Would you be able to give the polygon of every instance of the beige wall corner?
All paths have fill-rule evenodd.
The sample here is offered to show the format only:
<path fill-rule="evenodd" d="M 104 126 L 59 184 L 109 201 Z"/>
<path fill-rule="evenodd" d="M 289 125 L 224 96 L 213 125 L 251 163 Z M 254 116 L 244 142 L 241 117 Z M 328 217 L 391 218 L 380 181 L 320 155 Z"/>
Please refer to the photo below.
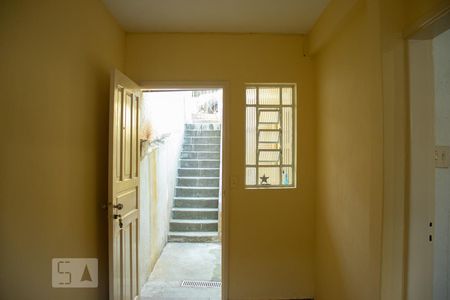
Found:
<path fill-rule="evenodd" d="M 351 7 L 340 20 L 328 42 L 324 42 L 313 58 L 316 64 L 318 149 L 318 196 L 316 208 L 316 299 L 380 299 L 381 243 L 383 188 L 383 114 L 381 79 L 381 63 L 379 31 L 379 4 L 375 1 L 361 1 Z M 325 15 L 316 26 L 321 26 L 334 21 L 327 20 Z M 339 11 L 327 11 L 328 16 L 339 15 Z"/>
<path fill-rule="evenodd" d="M 307 43 L 307 54 L 313 55 L 335 35 L 344 24 L 353 10 L 358 10 L 357 5 L 365 5 L 365 1 L 359 0 L 335 0 L 330 2 L 312 29 L 308 34 Z"/>

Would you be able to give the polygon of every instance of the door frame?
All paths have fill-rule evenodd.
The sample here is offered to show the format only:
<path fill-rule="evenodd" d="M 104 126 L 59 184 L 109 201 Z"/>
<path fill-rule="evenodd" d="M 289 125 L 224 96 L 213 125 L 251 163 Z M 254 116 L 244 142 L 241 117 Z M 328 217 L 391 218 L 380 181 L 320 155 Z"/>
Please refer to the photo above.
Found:
<path fill-rule="evenodd" d="M 435 120 L 434 111 L 435 107 L 432 44 L 430 40 L 408 40 L 407 46 L 408 52 L 409 86 L 409 196 L 407 210 L 407 226 L 408 230 L 407 241 L 408 256 L 407 257 L 406 296 L 408 300 L 421 299 L 433 299 L 433 260 L 435 212 L 435 168 L 432 154 L 435 146 L 434 129 Z"/>
<path fill-rule="evenodd" d="M 407 89 L 408 87 L 407 120 L 407 129 L 408 135 L 406 141 L 409 161 L 407 161 L 407 195 L 405 209 L 405 237 L 404 239 L 406 262 L 404 266 L 404 298 L 409 300 L 408 289 L 409 279 L 411 268 L 411 263 L 421 264 L 409 261 L 411 254 L 409 247 L 412 232 L 410 208 L 412 204 L 411 202 L 414 196 L 412 192 L 412 188 L 413 184 L 418 182 L 417 178 L 426 174 L 416 174 L 416 180 L 413 179 L 414 174 L 412 168 L 414 164 L 412 154 L 413 150 L 423 150 L 420 145 L 413 145 L 411 140 L 413 132 L 411 131 L 412 121 L 412 110 L 417 108 L 417 104 L 412 101 L 414 94 L 412 83 L 409 78 L 411 70 L 411 51 L 416 51 L 416 57 L 419 50 L 420 55 L 431 55 L 431 44 L 427 45 L 432 39 L 450 28 L 450 4 L 443 4 L 427 15 L 420 19 L 405 30 L 403 36 L 406 43 L 407 58 L 406 75 L 408 79 Z M 428 228 L 428 230 L 422 230 L 421 234 L 427 232 L 434 237 L 434 208 L 435 201 L 434 188 L 433 183 L 433 196 L 431 204 L 433 211 L 429 213 L 432 220 L 433 227 Z M 432 68 L 432 61 L 422 62 L 426 69 Z M 428 91 L 428 97 L 432 97 L 433 101 L 432 105 L 434 109 L 434 91 Z M 433 292 L 433 279 L 431 279 L 427 288 Z M 431 276 L 433 276 L 433 256 L 431 262 Z M 433 150 L 435 143 L 433 134 Z M 434 126 L 434 114 L 432 120 Z"/>
<path fill-rule="evenodd" d="M 230 166 L 229 162 L 230 154 L 229 141 L 230 99 L 230 86 L 228 81 L 145 81 L 137 81 L 142 91 L 149 90 L 172 90 L 193 89 L 210 89 L 219 88 L 223 90 L 222 101 L 222 157 L 221 166 L 222 164 L 221 184 L 222 188 L 221 193 L 221 222 L 220 226 L 221 230 L 221 269 L 222 273 L 221 277 L 222 287 L 221 291 L 223 300 L 228 299 L 229 291 L 229 216 L 230 184 L 229 180 L 230 176 Z"/>

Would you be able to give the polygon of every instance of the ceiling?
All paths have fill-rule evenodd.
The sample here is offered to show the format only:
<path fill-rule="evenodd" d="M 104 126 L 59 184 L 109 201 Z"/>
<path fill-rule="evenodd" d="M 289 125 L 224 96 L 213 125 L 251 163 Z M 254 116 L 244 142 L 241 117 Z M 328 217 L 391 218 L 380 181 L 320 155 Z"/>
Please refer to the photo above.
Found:
<path fill-rule="evenodd" d="M 330 0 L 103 0 L 111 12 L 126 31 L 131 32 L 225 32 L 248 33 L 307 33 L 312 27 Z"/>

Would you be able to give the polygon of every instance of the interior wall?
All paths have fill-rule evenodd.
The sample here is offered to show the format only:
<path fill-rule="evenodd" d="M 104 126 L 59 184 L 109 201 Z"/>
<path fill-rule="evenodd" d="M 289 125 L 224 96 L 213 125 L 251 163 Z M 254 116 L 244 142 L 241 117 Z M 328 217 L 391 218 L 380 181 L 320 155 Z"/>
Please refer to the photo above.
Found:
<path fill-rule="evenodd" d="M 108 136 L 108 125 L 110 69 L 123 66 L 125 35 L 100 2 L 91 0 L 61 1 L 52 0 L 30 1 L 3 0 L 0 5 L 0 86 L 2 90 L 0 116 L 0 133 L 4 140 L 0 149 L 0 237 L 1 241 L 0 260 L 0 299 L 77 299 L 108 299 L 108 246 L 107 211 L 101 207 L 107 203 Z M 95 289 L 51 289 L 51 259 L 56 257 L 99 257 L 99 287 Z"/>
<path fill-rule="evenodd" d="M 338 18 L 335 13 L 326 11 L 336 6 L 331 3 L 319 21 L 327 23 L 332 22 L 326 18 L 334 17 L 340 20 L 337 28 L 333 28 L 334 34 L 313 54 L 316 66 L 317 100 L 318 178 L 317 186 L 318 194 L 316 209 L 316 288 L 315 299 L 349 299 L 380 299 L 382 212 L 383 194 L 383 112 L 381 70 L 379 2 L 362 0 L 355 3 Z M 324 37 L 311 37 L 314 42 Z M 312 30 L 321 35 L 326 33 Z"/>
<path fill-rule="evenodd" d="M 159 81 L 228 81 L 230 87 L 228 108 L 230 121 L 229 144 L 230 153 L 229 164 L 232 186 L 229 195 L 228 235 L 229 258 L 229 299 L 268 299 L 313 297 L 314 233 L 314 180 L 315 143 L 313 83 L 313 68 L 310 58 L 303 57 L 303 37 L 298 35 L 230 34 L 127 34 L 126 41 L 125 72 L 136 81 L 148 80 Z M 246 82 L 292 82 L 298 84 L 298 188 L 282 190 L 244 190 L 245 86 Z"/>
<path fill-rule="evenodd" d="M 407 96 L 406 51 L 406 45 L 403 34 L 405 19 L 404 0 L 380 0 L 380 18 L 383 104 L 383 196 L 383 218 L 381 293 L 381 300 L 393 300 L 404 299 L 405 241 L 406 200 L 408 193 L 406 189 L 407 184 L 408 148 L 408 125 L 409 109 Z"/>
<path fill-rule="evenodd" d="M 449 286 L 450 256 L 449 244 L 450 226 L 449 220 L 450 216 L 450 168 L 435 168 L 435 206 L 434 237 L 434 254 L 433 289 L 433 299 L 448 299 L 450 284 Z M 434 113 L 435 118 L 434 123 L 434 141 L 435 145 L 444 146 L 450 146 L 450 59 L 449 55 L 450 51 L 450 30 L 448 30 L 432 40 L 434 91 L 435 106 Z"/>
<path fill-rule="evenodd" d="M 382 222 L 381 237 L 381 279 L 379 288 L 373 281 L 374 295 L 380 289 L 381 299 L 403 299 L 406 285 L 406 240 L 409 201 L 410 193 L 409 188 L 410 154 L 408 85 L 406 43 L 404 35 L 408 28 L 450 4 L 448 0 L 415 1 L 391 0 L 332 0 L 311 31 L 308 41 L 310 54 L 317 55 L 318 74 L 316 80 L 318 88 L 318 157 L 323 157 L 325 151 L 335 151 L 336 146 L 331 150 L 326 150 L 331 144 L 332 137 L 323 135 L 323 125 L 340 127 L 339 120 L 329 120 L 324 113 L 323 99 L 326 86 L 330 88 L 328 102 L 332 100 L 341 102 L 343 97 L 335 94 L 335 89 L 346 86 L 351 97 L 356 97 L 359 89 L 366 88 L 381 97 L 373 100 L 382 102 L 382 115 L 378 116 L 382 122 L 382 163 L 383 173 L 381 210 L 375 209 L 374 223 Z M 349 262 L 343 259 L 339 260 L 333 255 L 334 249 L 329 253 L 320 248 L 322 240 L 328 240 L 321 232 L 320 223 L 324 224 L 324 219 L 331 220 L 333 231 L 345 234 L 345 229 L 334 225 L 345 222 L 331 217 L 335 214 L 329 213 L 323 195 L 328 199 L 334 196 L 340 186 L 329 189 L 334 184 L 325 182 L 322 174 L 327 174 L 331 169 L 326 161 L 321 158 L 318 162 L 319 174 L 318 179 L 319 201 L 316 212 L 317 232 L 317 271 L 317 296 L 324 295 L 323 290 L 330 290 L 330 286 L 322 283 L 335 283 L 335 289 L 344 295 L 347 288 L 336 280 L 340 278 L 345 282 L 352 282 L 348 274 L 340 275 L 333 272 L 322 272 L 321 261 L 326 259 L 336 263 L 336 269 L 348 269 Z M 371 71 L 375 80 L 366 79 L 354 90 L 348 87 L 351 82 L 355 83 L 359 81 L 353 77 L 359 68 L 354 62 L 354 50 L 358 53 L 357 57 L 376 53 L 371 58 L 361 62 L 359 66 Z M 342 50 L 345 36 L 352 49 L 345 49 L 346 56 L 339 57 L 338 46 L 340 40 Z M 353 22 L 353 31 L 359 28 L 362 34 L 351 33 L 349 22 Z M 371 239 L 377 246 L 379 238 L 375 235 Z M 365 5 L 368 9 L 357 12 L 358 8 Z M 367 92 L 361 95 L 366 98 L 372 94 Z M 379 220 L 376 211 L 383 211 Z M 342 65 L 339 73 L 335 65 Z M 365 228 L 356 226 L 354 230 L 362 230 Z M 331 291 L 325 299 L 333 297 Z M 367 122 L 379 122 L 367 118 Z M 364 45 L 371 45 L 369 51 Z M 335 74 L 331 74 L 331 69 L 335 69 Z M 378 207 L 378 199 L 374 207 Z M 376 79 L 381 79 L 381 85 Z M 355 21 L 359 16 L 360 22 Z"/>
<path fill-rule="evenodd" d="M 382 291 L 382 299 L 404 299 L 408 286 L 406 270 L 416 269 L 418 277 L 414 288 L 424 290 L 425 282 L 431 278 L 429 265 L 424 268 L 408 266 L 407 259 L 410 251 L 408 233 L 412 229 L 408 224 L 411 218 L 410 210 L 414 200 L 413 190 L 416 189 L 411 182 L 415 168 L 423 174 L 424 170 L 412 165 L 413 155 L 417 156 L 410 146 L 414 134 L 410 126 L 413 116 L 410 106 L 414 100 L 408 88 L 417 88 L 421 86 L 424 92 L 423 84 L 429 84 L 429 78 L 433 77 L 432 73 L 425 74 L 423 66 L 418 68 L 418 74 L 425 78 L 414 83 L 409 82 L 408 69 L 412 70 L 408 62 L 407 47 L 405 35 L 419 29 L 422 36 L 432 35 L 436 29 L 442 29 L 438 24 L 433 27 L 420 28 L 428 18 L 435 15 L 450 5 L 450 0 L 433 0 L 429 1 L 417 0 L 410 1 L 394 0 L 381 0 L 380 15 L 381 24 L 383 97 L 384 113 L 384 187 L 383 220 Z M 434 229 L 427 227 L 426 223 L 420 225 L 423 235 L 419 236 L 420 241 L 424 242 L 423 246 L 427 247 L 427 236 Z M 428 119 L 423 115 L 429 112 L 427 105 L 426 109 L 418 109 L 415 117 L 423 122 Z M 420 254 L 421 248 L 417 257 L 422 262 L 430 263 L 430 258 Z M 431 298 L 430 294 L 420 296 L 421 292 L 413 291 L 414 296 L 422 299 Z M 422 54 L 416 60 L 430 63 L 429 56 Z M 424 146 L 424 139 L 418 138 L 418 145 Z M 419 132 L 424 130 L 423 124 L 419 127 Z M 421 193 L 425 192 L 427 188 L 421 188 Z M 417 200 L 423 202 L 423 198 Z"/>

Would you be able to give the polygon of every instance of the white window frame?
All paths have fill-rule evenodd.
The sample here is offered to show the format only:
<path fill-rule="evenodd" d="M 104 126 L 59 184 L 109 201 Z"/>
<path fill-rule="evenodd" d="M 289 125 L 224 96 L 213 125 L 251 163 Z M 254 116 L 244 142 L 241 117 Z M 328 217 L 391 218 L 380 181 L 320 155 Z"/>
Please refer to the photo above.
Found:
<path fill-rule="evenodd" d="M 245 177 L 245 189 L 287 189 L 296 188 L 297 184 L 297 104 L 297 85 L 294 83 L 248 83 L 245 87 L 245 111 L 246 115 L 245 120 L 245 127 L 247 128 L 247 108 L 251 107 L 255 107 L 256 111 L 256 159 L 255 164 L 247 164 L 247 160 L 246 158 L 244 171 Z M 259 162 L 259 155 L 258 151 L 259 145 L 259 134 L 260 130 L 258 129 L 259 119 L 259 108 L 279 110 L 280 114 L 280 150 L 280 161 L 279 165 L 275 165 L 280 168 L 280 184 L 274 185 L 273 184 L 265 185 L 258 182 L 262 174 L 259 174 L 259 167 L 263 167 L 267 166 Z M 282 107 L 290 107 L 292 110 L 292 143 L 291 164 L 282 164 L 283 160 L 282 145 L 281 147 L 283 133 L 282 128 Z M 261 105 L 259 102 L 259 88 L 280 88 L 280 103 L 277 105 Z M 282 89 L 287 87 L 292 88 L 292 104 L 283 104 L 282 95 Z M 283 184 L 282 171 L 284 167 L 288 167 L 292 168 L 292 182 L 289 184 Z M 247 168 L 256 168 L 256 184 L 252 185 L 247 184 Z M 256 104 L 247 104 L 247 89 L 256 88 Z M 245 142 L 245 155 L 247 158 L 247 142 Z M 247 140 L 247 131 L 246 129 L 245 140 Z"/>

